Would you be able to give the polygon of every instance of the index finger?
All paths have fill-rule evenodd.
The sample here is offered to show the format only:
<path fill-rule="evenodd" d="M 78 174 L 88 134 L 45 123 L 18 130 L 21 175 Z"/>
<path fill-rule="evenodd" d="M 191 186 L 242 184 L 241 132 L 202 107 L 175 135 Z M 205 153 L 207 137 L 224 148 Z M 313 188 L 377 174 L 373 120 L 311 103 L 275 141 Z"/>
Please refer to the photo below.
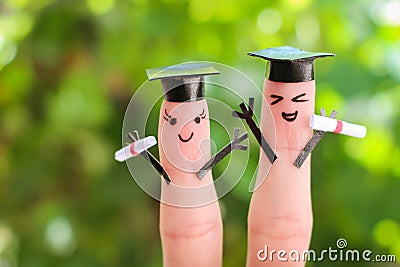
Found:
<path fill-rule="evenodd" d="M 163 266 L 213 266 L 217 267 L 222 266 L 222 223 L 218 201 L 201 207 L 192 207 L 186 208 L 173 206 L 163 203 L 160 206 L 160 231 L 162 244 L 163 258 Z M 172 180 L 183 179 L 197 179 L 197 176 L 193 175 L 190 177 L 178 176 L 172 176 Z M 198 183 L 212 183 L 212 178 L 210 173 Z M 169 186 L 163 183 L 163 194 L 165 195 L 174 192 L 168 192 Z M 215 193 L 210 190 L 209 194 L 217 194 Z"/>
<path fill-rule="evenodd" d="M 293 163 L 313 133 L 307 124 L 307 119 L 313 114 L 314 104 L 315 85 L 314 81 L 298 83 L 283 83 L 266 80 L 264 86 L 264 97 L 267 101 L 263 103 L 261 118 L 261 129 L 267 140 L 271 139 L 271 126 L 275 120 L 276 134 L 275 140 L 277 159 L 273 164 L 267 176 L 260 170 L 257 179 L 264 179 L 261 185 L 253 194 L 250 205 L 248 221 L 248 244 L 247 266 L 305 266 L 305 261 L 289 261 L 288 256 L 292 250 L 301 253 L 309 247 L 312 227 L 312 213 L 310 189 L 310 157 L 306 160 L 300 168 L 295 167 Z M 267 106 L 272 104 L 268 102 L 271 93 L 281 96 L 283 100 L 275 106 L 271 106 L 273 118 L 269 117 L 271 113 L 266 112 Z M 290 100 L 300 93 L 306 97 L 303 102 L 299 103 Z M 270 163 L 261 150 L 259 165 L 264 165 Z M 271 256 L 272 251 L 278 252 L 284 250 L 283 260 L 279 260 L 276 254 Z"/>
<path fill-rule="evenodd" d="M 164 101 L 160 112 L 167 112 L 169 120 L 175 119 L 173 125 L 160 116 L 159 133 L 160 140 L 159 147 L 161 163 L 171 179 L 171 184 L 162 183 L 160 211 L 160 228 L 163 256 L 163 266 L 213 266 L 218 267 L 222 265 L 222 221 L 216 192 L 213 183 L 212 175 L 209 171 L 206 176 L 200 180 L 196 175 L 196 170 L 210 158 L 210 150 L 208 145 L 202 150 L 201 145 L 204 140 L 209 142 L 209 122 L 206 116 L 196 119 L 201 112 L 209 114 L 205 100 L 201 100 L 191 103 L 177 103 Z"/>

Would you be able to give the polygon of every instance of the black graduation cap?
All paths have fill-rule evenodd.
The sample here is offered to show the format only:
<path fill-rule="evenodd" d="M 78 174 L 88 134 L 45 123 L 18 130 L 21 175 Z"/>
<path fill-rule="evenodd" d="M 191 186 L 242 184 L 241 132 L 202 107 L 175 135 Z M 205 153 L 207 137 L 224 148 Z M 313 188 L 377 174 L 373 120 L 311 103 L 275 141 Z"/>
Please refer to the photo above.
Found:
<path fill-rule="evenodd" d="M 271 61 L 270 66 L 268 79 L 272 81 L 289 83 L 310 81 L 314 79 L 314 59 L 331 56 L 335 56 L 336 54 L 316 52 L 310 52 L 287 46 L 283 46 L 281 47 L 270 48 L 248 53 L 248 55 L 265 59 Z"/>
<path fill-rule="evenodd" d="M 219 74 L 220 72 L 214 68 L 208 63 L 185 63 L 172 66 L 163 67 L 151 69 L 147 69 L 146 72 L 149 80 L 161 79 L 162 86 L 165 100 L 171 102 L 194 102 L 203 99 L 204 95 L 204 76 L 209 75 Z"/>

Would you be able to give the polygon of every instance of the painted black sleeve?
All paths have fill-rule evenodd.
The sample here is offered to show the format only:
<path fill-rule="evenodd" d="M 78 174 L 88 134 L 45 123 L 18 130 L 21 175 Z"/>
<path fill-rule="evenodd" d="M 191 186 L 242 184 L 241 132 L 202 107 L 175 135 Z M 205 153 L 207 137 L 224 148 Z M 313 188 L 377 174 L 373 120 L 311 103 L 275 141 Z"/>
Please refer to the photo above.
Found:
<path fill-rule="evenodd" d="M 242 111 L 242 113 L 235 111 L 233 111 L 232 115 L 239 118 L 244 119 L 258 142 L 260 146 L 271 163 L 275 163 L 274 162 L 277 158 L 276 154 L 274 152 L 262 134 L 259 127 L 256 124 L 253 118 L 253 114 L 254 98 L 250 98 L 249 100 L 248 109 L 245 104 L 246 103 L 242 103 L 239 105 Z"/>
<path fill-rule="evenodd" d="M 152 165 L 157 171 L 160 175 L 162 175 L 168 185 L 171 181 L 167 173 L 160 163 L 151 153 L 146 150 L 139 154 L 142 156 L 148 161 L 152 164 Z M 135 137 L 130 133 L 128 133 L 128 137 L 131 141 L 132 142 L 136 142 L 134 141 L 139 140 L 139 135 L 137 131 L 134 131 Z"/>
<path fill-rule="evenodd" d="M 311 153 L 312 151 L 322 139 L 326 132 L 324 131 L 318 130 L 314 132 L 312 136 L 298 156 L 294 162 L 293 165 L 297 167 L 298 168 L 300 168 L 304 162 Z M 337 114 L 337 111 L 333 110 L 330 115 L 330 118 L 336 118 Z M 325 109 L 321 108 L 320 112 L 322 116 L 326 116 Z"/>
<path fill-rule="evenodd" d="M 239 135 L 239 129 L 235 127 L 234 132 L 234 139 L 228 144 L 223 148 L 213 157 L 198 171 L 196 175 L 201 180 L 208 172 L 210 170 L 224 158 L 230 153 L 234 150 L 247 150 L 247 146 L 241 145 L 240 142 L 241 142 L 248 138 L 248 134 L 246 133 L 240 136 Z"/>

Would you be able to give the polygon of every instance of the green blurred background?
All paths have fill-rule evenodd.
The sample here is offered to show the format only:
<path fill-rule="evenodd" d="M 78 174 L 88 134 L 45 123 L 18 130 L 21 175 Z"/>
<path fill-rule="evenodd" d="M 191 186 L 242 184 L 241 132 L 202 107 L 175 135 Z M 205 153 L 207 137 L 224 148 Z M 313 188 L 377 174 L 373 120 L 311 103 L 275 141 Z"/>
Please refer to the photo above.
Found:
<path fill-rule="evenodd" d="M 367 125 L 369 133 L 363 140 L 328 134 L 312 154 L 312 186 L 315 223 L 311 247 L 317 251 L 336 246 L 337 238 L 346 238 L 351 249 L 370 249 L 377 254 L 396 254 L 400 260 L 400 111 L 400 0 L 359 0 L 355 1 L 301 0 L 260 1 L 196 0 L 187 1 L 173 0 L 0 0 L 0 266 L 161 266 L 161 252 L 158 228 L 158 202 L 144 193 L 132 179 L 126 166 L 113 160 L 113 154 L 121 145 L 121 131 L 124 112 L 133 93 L 146 79 L 145 69 L 195 60 L 206 60 L 224 63 L 240 69 L 262 87 L 266 62 L 246 56 L 247 52 L 274 46 L 289 45 L 308 50 L 336 53 L 338 57 L 316 61 L 317 98 L 316 107 L 339 110 L 339 118 Z M 244 266 L 246 253 L 246 220 L 250 194 L 246 191 L 250 178 L 245 177 L 231 193 L 221 199 L 224 222 L 224 266 Z M 343 266 L 341 262 L 319 262 L 307 266 Z M 399 266 L 395 264 L 363 263 L 362 266 Z M 251 165 L 257 164 L 257 157 L 252 157 Z M 257 145 L 252 137 L 251 146 Z"/>

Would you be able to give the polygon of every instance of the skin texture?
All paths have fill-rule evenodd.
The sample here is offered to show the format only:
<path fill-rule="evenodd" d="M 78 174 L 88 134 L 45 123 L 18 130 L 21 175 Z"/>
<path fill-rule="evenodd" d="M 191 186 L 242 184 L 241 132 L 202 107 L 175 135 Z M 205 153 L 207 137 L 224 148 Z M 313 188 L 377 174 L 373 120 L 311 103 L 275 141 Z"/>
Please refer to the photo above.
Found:
<path fill-rule="evenodd" d="M 295 262 L 289 260 L 285 262 L 277 260 L 277 252 L 273 256 L 272 262 L 269 254 L 267 260 L 263 262 L 257 258 L 258 251 L 268 246 L 269 253 L 273 251 L 286 250 L 288 254 L 292 250 L 302 251 L 308 249 L 310 241 L 312 228 L 312 212 L 310 188 L 310 157 L 306 160 L 300 170 L 293 165 L 294 161 L 312 135 L 312 131 L 308 125 L 310 118 L 314 111 L 315 87 L 315 81 L 296 83 L 282 83 L 265 80 L 263 92 L 264 96 L 261 118 L 261 131 L 270 144 L 275 144 L 275 152 L 278 157 L 269 172 L 267 167 L 269 162 L 263 152 L 260 156 L 259 171 L 257 178 L 257 189 L 253 194 L 250 205 L 248 221 L 248 244 L 247 266 L 305 266 L 305 261 Z M 274 122 L 276 127 L 276 140 L 273 139 L 273 133 L 271 129 Z M 273 119 L 266 110 L 268 105 L 271 110 Z M 283 258 L 289 258 L 287 254 Z"/>
<path fill-rule="evenodd" d="M 160 230 L 163 254 L 163 266 L 222 266 L 222 223 L 218 201 L 210 172 L 200 181 L 195 174 L 210 158 L 210 129 L 208 108 L 205 100 L 187 103 L 163 102 L 160 113 L 159 130 L 159 139 L 160 162 L 173 182 L 169 186 L 162 182 L 160 212 Z"/>

